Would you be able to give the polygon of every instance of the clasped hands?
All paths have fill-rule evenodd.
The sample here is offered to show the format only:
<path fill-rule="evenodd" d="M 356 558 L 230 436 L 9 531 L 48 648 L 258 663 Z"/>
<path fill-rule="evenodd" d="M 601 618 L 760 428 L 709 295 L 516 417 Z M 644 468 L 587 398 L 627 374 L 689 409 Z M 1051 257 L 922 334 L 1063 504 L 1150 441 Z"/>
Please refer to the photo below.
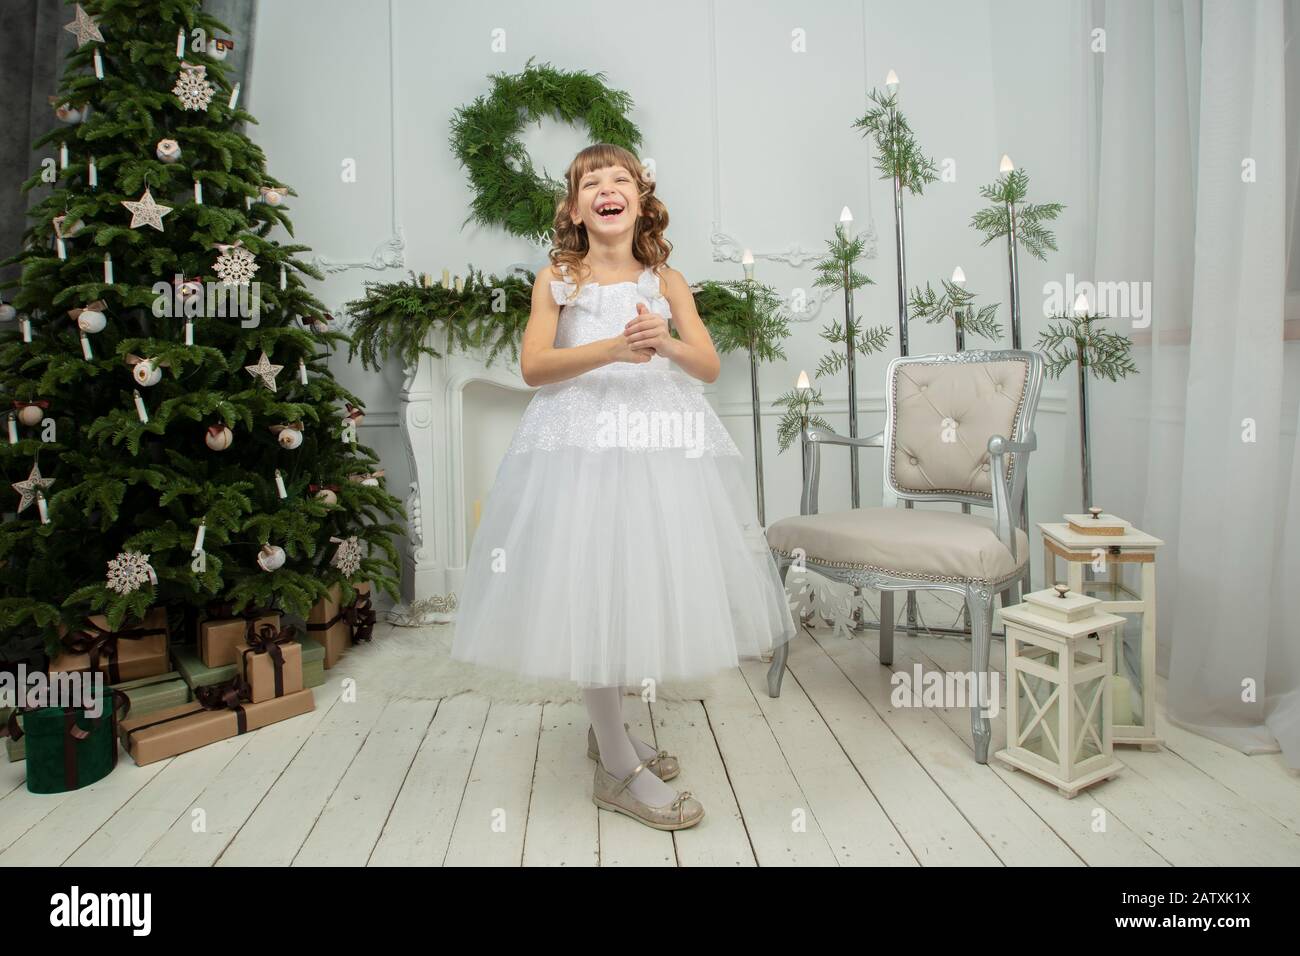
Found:
<path fill-rule="evenodd" d="M 663 316 L 649 311 L 643 303 L 637 303 L 637 316 L 627 323 L 623 332 L 623 347 L 619 349 L 619 360 L 638 364 L 646 362 L 658 355 L 670 356 L 677 343 L 670 334 L 667 321 Z"/>

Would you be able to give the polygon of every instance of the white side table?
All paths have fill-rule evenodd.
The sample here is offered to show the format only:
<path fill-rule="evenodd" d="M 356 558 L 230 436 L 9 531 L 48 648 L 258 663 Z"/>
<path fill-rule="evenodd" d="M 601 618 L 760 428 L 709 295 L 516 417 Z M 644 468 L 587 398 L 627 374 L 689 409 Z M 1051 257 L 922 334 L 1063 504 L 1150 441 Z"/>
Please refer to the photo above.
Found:
<path fill-rule="evenodd" d="M 1101 595 L 1100 610 L 1108 613 L 1137 615 L 1140 620 L 1140 641 L 1138 673 L 1133 673 L 1123 652 L 1122 634 L 1117 640 L 1113 656 L 1119 697 L 1114 704 L 1113 744 L 1141 745 L 1144 750 L 1157 750 L 1164 741 L 1155 734 L 1156 552 L 1165 542 L 1128 525 L 1122 535 L 1085 535 L 1072 530 L 1065 522 L 1037 524 L 1043 535 L 1045 582 L 1048 587 L 1058 582 L 1057 557 L 1066 561 L 1066 584 L 1076 593 Z M 1121 695 L 1126 681 L 1130 687 L 1135 678 L 1141 689 L 1140 712 L 1134 710 L 1131 696 L 1126 707 Z M 1140 590 L 1134 591 L 1124 583 L 1122 571 L 1125 564 L 1136 564 L 1140 570 Z M 1109 572 L 1108 577 L 1085 580 L 1085 567 L 1100 563 Z"/>

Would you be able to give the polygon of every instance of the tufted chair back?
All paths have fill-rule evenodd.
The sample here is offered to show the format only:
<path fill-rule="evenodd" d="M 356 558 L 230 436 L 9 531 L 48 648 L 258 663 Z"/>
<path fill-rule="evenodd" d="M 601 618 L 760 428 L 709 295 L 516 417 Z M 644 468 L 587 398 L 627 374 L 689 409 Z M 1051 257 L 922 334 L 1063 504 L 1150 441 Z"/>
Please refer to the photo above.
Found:
<path fill-rule="evenodd" d="M 988 441 L 993 434 L 1019 441 L 1030 429 L 1041 383 L 1042 363 L 1037 353 L 1016 350 L 974 351 L 893 359 L 888 369 L 887 412 L 884 465 L 886 486 L 901 498 L 947 498 L 988 505 L 992 502 Z M 1014 478 L 1015 456 L 1008 456 L 1008 481 Z"/>

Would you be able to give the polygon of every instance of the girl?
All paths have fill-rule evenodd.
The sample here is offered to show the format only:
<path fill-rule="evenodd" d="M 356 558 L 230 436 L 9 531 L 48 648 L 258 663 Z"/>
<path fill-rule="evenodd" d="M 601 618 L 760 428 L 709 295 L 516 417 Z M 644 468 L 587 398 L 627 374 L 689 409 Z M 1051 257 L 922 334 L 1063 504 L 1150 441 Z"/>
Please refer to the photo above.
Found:
<path fill-rule="evenodd" d="M 638 157 L 616 145 L 596 144 L 581 151 L 567 170 L 567 194 L 557 206 L 551 262 L 537 276 L 520 358 L 524 382 L 537 387 L 499 469 L 469 553 L 452 652 L 454 658 L 535 677 L 579 682 L 591 720 L 587 754 L 596 760 L 592 800 L 661 830 L 691 827 L 704 815 L 700 802 L 664 783 L 680 771 L 674 756 L 629 736 L 621 715 L 622 687 L 705 677 L 767 652 L 795 635 L 795 624 L 744 479 L 740 452 L 702 394 L 699 383 L 717 379 L 720 362 L 683 275 L 665 265 L 671 246 L 664 236 L 669 217 Z"/>

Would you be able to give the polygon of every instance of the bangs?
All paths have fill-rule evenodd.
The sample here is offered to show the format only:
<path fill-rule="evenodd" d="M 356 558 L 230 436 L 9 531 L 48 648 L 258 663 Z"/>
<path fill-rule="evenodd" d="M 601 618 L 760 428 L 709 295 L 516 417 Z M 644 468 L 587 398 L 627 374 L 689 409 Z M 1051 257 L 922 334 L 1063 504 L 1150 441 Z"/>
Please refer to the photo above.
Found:
<path fill-rule="evenodd" d="M 570 190 L 574 192 L 584 176 L 596 170 L 612 166 L 622 166 L 639 182 L 642 176 L 641 164 L 635 155 L 623 148 L 612 144 L 598 143 L 583 149 L 574 159 L 570 166 L 569 172 Z"/>

